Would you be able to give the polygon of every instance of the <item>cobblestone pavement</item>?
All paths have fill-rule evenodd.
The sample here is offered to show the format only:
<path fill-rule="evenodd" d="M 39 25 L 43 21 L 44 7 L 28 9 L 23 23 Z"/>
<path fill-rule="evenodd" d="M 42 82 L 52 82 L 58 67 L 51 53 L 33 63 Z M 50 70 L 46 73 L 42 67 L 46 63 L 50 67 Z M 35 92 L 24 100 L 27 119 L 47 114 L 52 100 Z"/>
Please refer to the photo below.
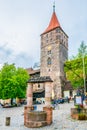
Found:
<path fill-rule="evenodd" d="M 53 121 L 52 125 L 39 128 L 28 128 L 24 126 L 24 114 L 23 116 L 24 110 L 24 106 L 20 107 L 10 108 L 0 108 L 0 130 L 39 130 L 37 129 L 42 130 L 87 130 L 87 121 L 78 121 L 71 119 L 70 114 L 70 108 L 74 106 L 74 103 L 72 102 L 69 103 L 59 104 L 59 107 L 55 109 L 57 110 L 53 110 Z M 11 119 L 10 126 L 5 126 L 5 121 L 6 117 L 11 117 Z M 42 108 L 42 105 L 38 105 L 37 108 L 39 110 L 43 109 Z"/>

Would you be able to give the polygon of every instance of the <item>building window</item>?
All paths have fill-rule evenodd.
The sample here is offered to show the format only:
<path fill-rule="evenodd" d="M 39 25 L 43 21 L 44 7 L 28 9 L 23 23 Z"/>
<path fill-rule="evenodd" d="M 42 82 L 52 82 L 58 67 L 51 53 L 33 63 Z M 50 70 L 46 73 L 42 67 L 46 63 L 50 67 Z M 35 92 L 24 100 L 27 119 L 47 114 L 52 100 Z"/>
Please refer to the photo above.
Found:
<path fill-rule="evenodd" d="M 51 50 L 49 50 L 48 53 L 48 55 L 51 54 Z"/>
<path fill-rule="evenodd" d="M 48 40 L 45 41 L 48 43 Z"/>
<path fill-rule="evenodd" d="M 58 34 L 56 37 L 56 40 L 60 40 L 61 38 L 60 34 L 59 36 Z"/>
<path fill-rule="evenodd" d="M 49 40 L 52 41 L 52 38 Z"/>
<path fill-rule="evenodd" d="M 40 84 L 38 84 L 38 88 L 40 88 Z"/>
<path fill-rule="evenodd" d="M 47 60 L 47 64 L 50 65 L 51 65 L 51 60 L 50 56 Z"/>
<path fill-rule="evenodd" d="M 48 38 L 48 34 L 47 33 L 46 38 Z"/>
<path fill-rule="evenodd" d="M 52 32 L 50 32 L 50 36 L 52 36 Z"/>
<path fill-rule="evenodd" d="M 58 27 L 56 30 L 56 33 L 59 33 L 60 31 L 60 29 Z"/>
<path fill-rule="evenodd" d="M 48 71 L 50 72 L 50 68 Z"/>

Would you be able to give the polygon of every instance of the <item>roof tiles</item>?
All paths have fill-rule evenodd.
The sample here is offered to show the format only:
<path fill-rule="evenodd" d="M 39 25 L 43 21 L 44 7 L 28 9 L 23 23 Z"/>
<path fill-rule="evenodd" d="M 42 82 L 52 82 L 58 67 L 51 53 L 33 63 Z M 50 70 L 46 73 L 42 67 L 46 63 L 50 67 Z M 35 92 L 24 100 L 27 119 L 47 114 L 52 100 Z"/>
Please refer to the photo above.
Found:
<path fill-rule="evenodd" d="M 58 20 L 55 12 L 53 12 L 50 22 L 47 28 L 43 33 L 44 34 L 58 27 L 61 27 L 60 24 Z"/>

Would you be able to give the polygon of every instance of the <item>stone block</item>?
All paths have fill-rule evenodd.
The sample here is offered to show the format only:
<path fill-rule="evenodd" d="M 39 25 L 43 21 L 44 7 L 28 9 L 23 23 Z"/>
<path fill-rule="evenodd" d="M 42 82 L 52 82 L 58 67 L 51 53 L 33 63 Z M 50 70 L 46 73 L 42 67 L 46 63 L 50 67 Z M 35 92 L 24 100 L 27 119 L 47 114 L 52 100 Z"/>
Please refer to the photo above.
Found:
<path fill-rule="evenodd" d="M 52 114 L 53 108 L 51 107 L 43 107 L 43 110 L 46 111 L 47 115 L 46 119 L 47 123 L 47 125 L 50 125 L 52 122 L 52 116 L 53 112 Z"/>

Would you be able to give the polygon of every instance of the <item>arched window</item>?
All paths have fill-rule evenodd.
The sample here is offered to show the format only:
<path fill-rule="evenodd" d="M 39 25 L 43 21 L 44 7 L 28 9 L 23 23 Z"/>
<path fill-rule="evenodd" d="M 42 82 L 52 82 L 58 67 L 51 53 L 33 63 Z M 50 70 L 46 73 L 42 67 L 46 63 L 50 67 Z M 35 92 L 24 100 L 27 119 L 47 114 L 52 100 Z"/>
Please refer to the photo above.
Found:
<path fill-rule="evenodd" d="M 51 60 L 50 56 L 47 60 L 47 64 L 50 65 L 51 65 Z"/>

